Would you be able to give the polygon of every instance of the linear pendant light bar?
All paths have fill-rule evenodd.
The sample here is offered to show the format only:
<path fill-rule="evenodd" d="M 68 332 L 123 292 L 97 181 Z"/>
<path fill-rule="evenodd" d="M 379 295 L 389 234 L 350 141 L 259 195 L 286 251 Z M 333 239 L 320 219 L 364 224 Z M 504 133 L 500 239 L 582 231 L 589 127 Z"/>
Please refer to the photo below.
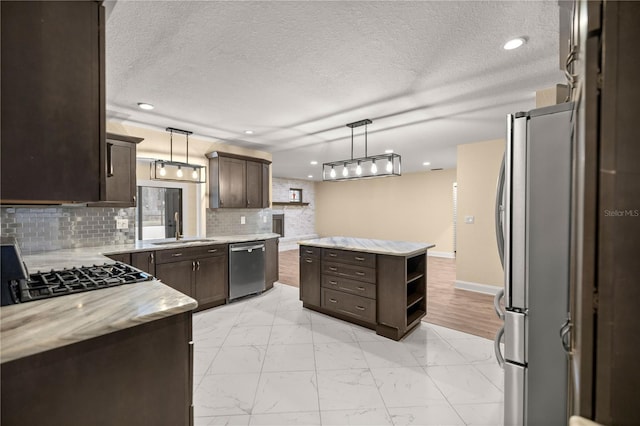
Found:
<path fill-rule="evenodd" d="M 351 159 L 323 163 L 323 181 L 339 181 L 363 179 L 381 177 L 401 176 L 401 155 L 393 153 L 368 156 L 368 138 L 367 125 L 373 122 L 369 119 L 365 119 L 345 125 L 351 128 Z M 365 125 L 365 157 L 354 158 L 353 153 L 353 128 Z"/>
<path fill-rule="evenodd" d="M 150 163 L 150 175 L 151 179 L 156 180 L 172 181 L 198 183 L 205 183 L 206 179 L 206 166 L 188 163 L 189 145 L 189 137 L 193 132 L 186 130 L 169 127 L 168 126 L 165 130 L 170 133 L 170 160 L 155 160 Z M 173 161 L 173 133 L 185 134 L 186 138 L 186 162 Z"/>

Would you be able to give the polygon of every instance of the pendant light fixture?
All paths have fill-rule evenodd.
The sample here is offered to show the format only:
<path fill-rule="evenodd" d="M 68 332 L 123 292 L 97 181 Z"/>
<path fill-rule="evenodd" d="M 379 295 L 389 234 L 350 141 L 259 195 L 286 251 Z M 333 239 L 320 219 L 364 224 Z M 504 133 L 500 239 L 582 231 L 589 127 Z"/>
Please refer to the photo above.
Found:
<path fill-rule="evenodd" d="M 351 128 L 351 158 L 346 160 L 340 160 L 323 164 L 323 181 L 336 181 L 353 180 L 367 178 L 397 176 L 401 176 L 401 157 L 399 154 L 391 153 L 369 156 L 367 151 L 368 147 L 368 138 L 367 125 L 373 122 L 369 119 L 366 119 L 345 125 Z M 354 158 L 353 154 L 354 128 L 365 125 L 365 150 L 364 157 Z M 338 167 L 342 167 L 341 173 L 341 177 L 335 172 Z M 381 162 L 386 164 L 384 168 L 378 167 Z"/>
<path fill-rule="evenodd" d="M 158 180 L 186 182 L 201 183 L 205 183 L 205 166 L 194 164 L 189 164 L 189 136 L 194 132 L 175 128 L 167 127 L 165 131 L 170 132 L 170 160 L 155 160 L 151 162 L 151 168 L 150 173 L 151 179 Z M 173 161 L 173 133 L 185 134 L 186 138 L 186 158 L 185 162 Z"/>

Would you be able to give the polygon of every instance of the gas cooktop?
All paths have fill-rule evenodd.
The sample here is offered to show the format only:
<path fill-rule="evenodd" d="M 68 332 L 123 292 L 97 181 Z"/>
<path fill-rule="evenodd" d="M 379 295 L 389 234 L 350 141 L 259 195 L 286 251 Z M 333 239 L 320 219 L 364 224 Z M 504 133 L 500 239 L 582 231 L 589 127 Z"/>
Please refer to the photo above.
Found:
<path fill-rule="evenodd" d="M 59 270 L 53 270 L 49 272 L 41 272 L 30 274 L 28 280 L 15 280 L 10 283 L 10 292 L 13 303 L 20 303 L 82 292 L 152 280 L 153 277 L 129 265 L 119 262 L 108 264 Z"/>

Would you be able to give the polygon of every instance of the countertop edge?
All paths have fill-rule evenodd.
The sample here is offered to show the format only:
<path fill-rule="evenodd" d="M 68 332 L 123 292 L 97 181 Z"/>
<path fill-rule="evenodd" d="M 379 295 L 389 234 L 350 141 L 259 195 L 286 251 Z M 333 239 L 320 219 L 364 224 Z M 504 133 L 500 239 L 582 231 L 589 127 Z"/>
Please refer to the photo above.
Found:
<path fill-rule="evenodd" d="M 320 239 L 302 240 L 297 242 L 298 245 L 308 246 L 322 248 L 329 248 L 342 250 L 355 251 L 375 254 L 407 257 L 427 252 L 431 248 L 435 247 L 435 244 L 429 243 L 419 243 L 396 241 L 373 240 L 367 239 L 351 239 L 363 243 L 369 241 L 374 241 L 377 243 L 402 244 L 415 245 L 419 245 L 420 247 L 409 249 L 411 250 L 395 250 L 371 247 L 366 247 L 362 245 L 353 245 L 330 242 L 324 242 Z"/>

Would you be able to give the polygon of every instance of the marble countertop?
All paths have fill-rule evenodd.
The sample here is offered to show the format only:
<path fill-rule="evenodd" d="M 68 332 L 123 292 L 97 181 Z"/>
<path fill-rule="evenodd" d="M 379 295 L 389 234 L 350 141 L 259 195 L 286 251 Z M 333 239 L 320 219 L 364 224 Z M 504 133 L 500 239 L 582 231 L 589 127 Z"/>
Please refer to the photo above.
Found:
<path fill-rule="evenodd" d="M 198 305 L 195 300 L 163 284 L 158 280 L 144 282 L 68 295 L 20 304 L 0 307 L 0 363 L 6 362 L 75 343 L 141 324 L 195 309 Z"/>
<path fill-rule="evenodd" d="M 177 242 L 173 239 L 146 240 L 128 244 L 57 250 L 27 255 L 23 255 L 23 259 L 30 273 L 41 271 L 93 265 L 98 264 L 111 263 L 115 262 L 104 255 L 142 251 L 153 251 L 216 244 L 227 244 L 252 241 L 265 240 L 279 237 L 279 234 L 271 233 L 258 234 L 219 236 L 207 238 L 188 238 L 182 239 Z"/>
<path fill-rule="evenodd" d="M 195 309 L 198 302 L 157 280 L 147 282 L 137 283 L 2 307 L 0 311 L 0 363 L 6 362 L 42 352 Z M 216 244 L 225 244 L 279 238 L 277 233 L 219 236 L 208 238 L 189 238 L 172 243 L 173 239 L 140 241 L 130 244 L 57 250 L 22 256 L 30 273 L 115 262 L 104 255 L 139 251 L 162 250 Z"/>
<path fill-rule="evenodd" d="M 300 245 L 356 251 L 387 255 L 408 256 L 425 252 L 429 249 L 435 247 L 435 244 L 398 241 L 381 240 L 346 237 L 334 236 L 336 237 L 328 237 L 299 241 L 298 244 Z"/>

